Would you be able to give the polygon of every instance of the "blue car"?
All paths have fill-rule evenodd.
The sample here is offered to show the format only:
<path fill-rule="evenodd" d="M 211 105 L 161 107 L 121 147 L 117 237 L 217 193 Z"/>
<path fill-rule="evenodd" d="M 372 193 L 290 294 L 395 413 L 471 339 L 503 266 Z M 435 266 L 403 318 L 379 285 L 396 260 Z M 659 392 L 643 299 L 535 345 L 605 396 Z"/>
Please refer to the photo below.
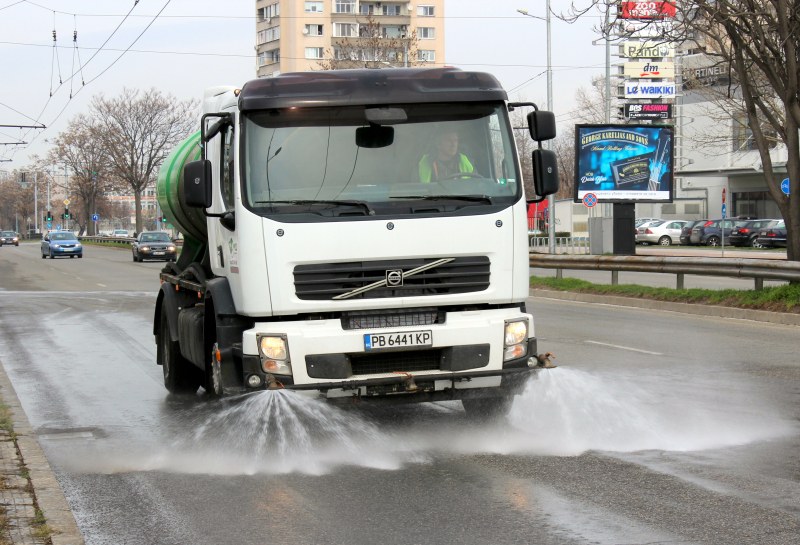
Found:
<path fill-rule="evenodd" d="M 42 260 L 48 257 L 53 258 L 59 256 L 65 256 L 82 258 L 84 249 L 74 233 L 67 231 L 54 231 L 45 235 L 41 244 L 41 254 Z"/>

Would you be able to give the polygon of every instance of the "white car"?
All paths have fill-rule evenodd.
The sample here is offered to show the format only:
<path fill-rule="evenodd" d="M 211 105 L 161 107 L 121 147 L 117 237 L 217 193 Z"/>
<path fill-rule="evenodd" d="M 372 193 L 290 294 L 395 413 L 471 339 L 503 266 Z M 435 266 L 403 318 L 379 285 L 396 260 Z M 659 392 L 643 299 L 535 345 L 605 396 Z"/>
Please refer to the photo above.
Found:
<path fill-rule="evenodd" d="M 112 232 L 111 237 L 122 238 L 130 238 L 130 235 L 128 231 L 123 229 L 116 229 Z"/>
<path fill-rule="evenodd" d="M 637 229 L 635 240 L 637 244 L 658 244 L 664 246 L 668 246 L 674 244 L 680 244 L 680 237 L 683 226 L 689 222 L 686 220 L 673 220 L 671 221 L 653 222 L 643 225 Z"/>

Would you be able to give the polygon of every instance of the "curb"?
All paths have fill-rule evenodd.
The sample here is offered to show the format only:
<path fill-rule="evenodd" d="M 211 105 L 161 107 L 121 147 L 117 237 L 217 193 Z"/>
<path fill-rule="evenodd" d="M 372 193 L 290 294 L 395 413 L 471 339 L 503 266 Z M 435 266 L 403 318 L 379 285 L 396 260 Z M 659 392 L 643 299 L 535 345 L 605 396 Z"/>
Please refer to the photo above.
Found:
<path fill-rule="evenodd" d="M 47 459 L 23 410 L 13 386 L 0 361 L 0 396 L 10 412 L 17 444 L 23 464 L 27 469 L 37 503 L 51 532 L 50 538 L 52 545 L 86 545 L 79 530 L 72 511 Z"/>
<path fill-rule="evenodd" d="M 578 302 L 632 307 L 651 310 L 670 311 L 696 315 L 757 321 L 793 326 L 800 326 L 800 314 L 765 311 L 721 306 L 659 301 L 632 297 L 597 295 L 583 293 L 541 289 L 530 289 L 529 296 L 537 298 L 545 298 Z"/>

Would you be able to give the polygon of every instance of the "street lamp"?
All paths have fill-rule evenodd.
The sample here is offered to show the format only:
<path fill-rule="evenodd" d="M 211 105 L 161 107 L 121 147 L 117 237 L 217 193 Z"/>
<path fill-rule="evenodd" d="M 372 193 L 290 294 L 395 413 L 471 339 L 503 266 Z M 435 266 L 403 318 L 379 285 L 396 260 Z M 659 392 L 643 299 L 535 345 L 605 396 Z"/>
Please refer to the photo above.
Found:
<path fill-rule="evenodd" d="M 552 67 L 552 59 L 551 55 L 552 51 L 551 20 L 551 15 L 550 0 L 546 0 L 546 16 L 542 17 L 530 14 L 527 9 L 517 9 L 516 11 L 521 14 L 526 16 L 545 21 L 546 23 L 546 48 L 547 52 L 546 57 L 547 103 L 546 107 L 548 111 L 553 111 Z M 547 197 L 548 201 L 548 210 L 549 220 L 548 239 L 549 253 L 555 253 L 555 198 L 552 194 Z"/>

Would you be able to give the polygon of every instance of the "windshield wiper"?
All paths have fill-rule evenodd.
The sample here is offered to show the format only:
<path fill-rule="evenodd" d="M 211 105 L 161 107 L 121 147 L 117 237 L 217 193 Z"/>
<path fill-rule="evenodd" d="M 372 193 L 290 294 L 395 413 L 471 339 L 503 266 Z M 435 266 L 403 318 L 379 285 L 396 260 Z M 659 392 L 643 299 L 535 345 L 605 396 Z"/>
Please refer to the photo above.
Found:
<path fill-rule="evenodd" d="M 402 195 L 400 196 L 391 196 L 388 198 L 397 199 L 409 199 L 432 200 L 461 200 L 473 202 L 481 202 L 489 204 L 493 204 L 492 198 L 486 195 Z"/>
<path fill-rule="evenodd" d="M 303 205 L 326 204 L 350 206 L 357 206 L 362 208 L 366 211 L 368 215 L 375 215 L 375 211 L 371 208 L 367 202 L 358 200 L 274 200 L 270 201 L 256 201 L 256 204 L 286 204 Z"/>

